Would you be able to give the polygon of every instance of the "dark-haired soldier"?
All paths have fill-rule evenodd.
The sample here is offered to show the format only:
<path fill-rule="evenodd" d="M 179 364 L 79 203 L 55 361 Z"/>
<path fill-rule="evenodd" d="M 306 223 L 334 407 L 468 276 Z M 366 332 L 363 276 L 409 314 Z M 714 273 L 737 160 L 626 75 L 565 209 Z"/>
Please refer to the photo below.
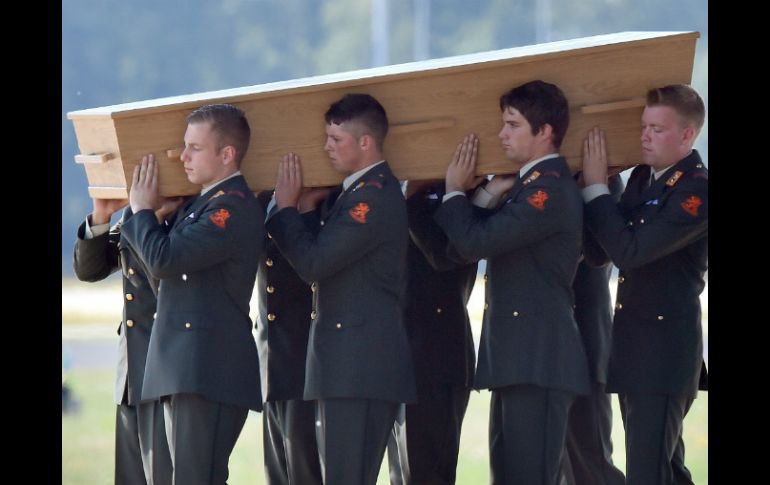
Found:
<path fill-rule="evenodd" d="M 467 137 L 458 147 L 446 175 L 446 194 L 435 216 L 460 258 L 466 262 L 487 258 L 485 309 L 474 388 L 491 390 L 490 429 L 490 459 L 492 484 L 557 484 L 565 436 L 568 410 L 576 394 L 588 394 L 590 388 L 586 357 L 573 313 L 572 284 L 582 247 L 582 202 L 579 190 L 564 159 L 557 153 L 569 123 L 569 110 L 566 98 L 558 86 L 540 81 L 532 81 L 512 89 L 500 98 L 503 126 L 499 134 L 506 157 L 519 169 L 508 193 L 488 210 L 474 208 L 464 193 L 474 185 L 478 140 L 474 135 Z"/>
<path fill-rule="evenodd" d="M 382 157 L 382 147 L 388 128 L 386 111 L 374 97 L 363 94 L 349 94 L 331 105 L 326 114 L 326 149 L 334 169 L 346 175 L 341 188 L 330 195 L 318 233 L 309 229 L 296 209 L 303 184 L 299 158 L 291 152 L 280 163 L 275 191 L 276 212 L 270 211 L 267 227 L 275 242 L 300 277 L 315 288 L 306 370 L 305 399 L 317 400 L 316 422 L 318 446 L 324 481 L 328 485 L 364 485 L 375 484 L 390 432 L 400 403 L 413 401 L 416 397 L 411 354 L 402 319 L 402 298 L 405 282 L 405 262 L 408 237 L 406 206 L 399 183 Z"/>

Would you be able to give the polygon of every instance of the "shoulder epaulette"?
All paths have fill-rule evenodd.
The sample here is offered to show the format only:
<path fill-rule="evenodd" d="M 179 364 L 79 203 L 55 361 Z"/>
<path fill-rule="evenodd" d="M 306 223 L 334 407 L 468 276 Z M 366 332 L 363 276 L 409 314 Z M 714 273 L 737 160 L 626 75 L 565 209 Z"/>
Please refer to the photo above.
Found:
<path fill-rule="evenodd" d="M 678 170 L 667 180 L 665 185 L 669 187 L 673 187 L 679 180 L 682 176 L 684 172 Z"/>
<path fill-rule="evenodd" d="M 533 181 L 540 177 L 541 173 L 539 171 L 535 170 L 533 173 L 522 182 L 525 185 L 527 185 Z"/>

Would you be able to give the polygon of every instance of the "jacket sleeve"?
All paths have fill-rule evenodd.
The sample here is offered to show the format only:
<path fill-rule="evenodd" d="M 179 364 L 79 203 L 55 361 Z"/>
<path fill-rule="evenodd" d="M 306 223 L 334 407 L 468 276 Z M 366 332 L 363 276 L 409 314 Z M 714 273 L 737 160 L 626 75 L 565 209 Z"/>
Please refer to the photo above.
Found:
<path fill-rule="evenodd" d="M 607 264 L 610 260 L 609 254 L 607 253 L 593 234 L 589 229 L 586 223 L 583 229 L 583 255 L 587 264 L 594 267 L 601 267 Z M 619 174 L 609 177 L 608 184 L 610 195 L 616 204 L 618 203 L 624 189 L 624 184 Z M 584 211 L 584 221 L 588 221 L 586 211 Z"/>
<path fill-rule="evenodd" d="M 73 266 L 75 274 L 80 281 L 93 282 L 103 280 L 119 269 L 119 254 L 118 243 L 120 235 L 120 227 L 113 227 L 108 233 L 89 239 L 85 239 L 85 222 L 83 222 L 78 229 L 73 258 Z"/>
<path fill-rule="evenodd" d="M 474 261 L 482 258 L 489 257 L 528 246 L 549 236 L 559 230 L 563 224 L 562 198 L 561 187 L 557 184 L 532 183 L 522 189 L 517 199 L 504 204 L 492 214 L 485 216 L 474 209 L 470 201 L 465 197 L 453 197 L 442 204 L 437 211 L 435 217 L 439 225 L 444 231 L 459 255 L 466 261 Z"/>
<path fill-rule="evenodd" d="M 680 182 L 672 194 L 666 198 L 663 206 L 655 217 L 643 224 L 628 225 L 618 207 L 608 194 L 596 198 L 586 205 L 586 224 L 607 252 L 615 265 L 622 269 L 630 269 L 644 265 L 675 252 L 704 236 L 708 230 L 708 190 L 707 181 L 703 179 L 690 178 Z"/>
<path fill-rule="evenodd" d="M 153 276 L 160 279 L 178 276 L 183 273 L 194 272 L 219 264 L 230 257 L 234 252 L 245 249 L 239 246 L 239 235 L 243 225 L 249 225 L 254 223 L 245 219 L 255 217 L 260 218 L 258 227 L 261 227 L 261 219 L 264 215 L 259 205 L 253 204 L 257 211 L 248 211 L 246 201 L 240 202 L 235 195 L 226 195 L 217 198 L 202 208 L 202 212 L 193 222 L 177 221 L 170 231 L 166 231 L 163 225 L 158 223 L 152 210 L 141 210 L 123 224 L 123 233 L 139 254 Z M 264 244 L 262 233 L 253 244 Z"/>
<path fill-rule="evenodd" d="M 275 213 L 267 222 L 266 226 L 282 253 L 294 268 L 300 278 L 309 283 L 325 278 L 349 265 L 354 264 L 381 243 L 380 232 L 387 220 L 389 211 L 386 205 L 388 201 L 381 198 L 375 191 L 383 190 L 373 187 L 366 187 L 348 195 L 341 202 L 342 206 L 325 222 L 323 228 L 316 233 L 307 225 L 295 208 L 284 208 Z"/>

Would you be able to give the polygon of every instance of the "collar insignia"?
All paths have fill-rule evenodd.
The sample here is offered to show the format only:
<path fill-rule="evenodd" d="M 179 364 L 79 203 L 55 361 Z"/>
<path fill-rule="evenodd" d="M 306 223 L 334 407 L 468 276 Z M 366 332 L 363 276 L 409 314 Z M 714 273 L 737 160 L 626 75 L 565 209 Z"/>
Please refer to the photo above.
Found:
<path fill-rule="evenodd" d="M 541 174 L 540 172 L 536 170 L 528 177 L 523 181 L 523 184 L 526 185 L 533 181 L 537 179 Z"/>
<path fill-rule="evenodd" d="M 666 186 L 671 187 L 672 187 L 676 184 L 683 174 L 683 172 L 677 170 L 666 182 Z"/>

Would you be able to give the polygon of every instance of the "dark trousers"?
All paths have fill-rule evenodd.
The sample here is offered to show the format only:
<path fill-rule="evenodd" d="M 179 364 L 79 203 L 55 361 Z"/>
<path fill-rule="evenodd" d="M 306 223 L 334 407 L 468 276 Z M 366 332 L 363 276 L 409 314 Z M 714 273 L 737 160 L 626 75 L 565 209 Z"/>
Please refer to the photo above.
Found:
<path fill-rule="evenodd" d="M 388 453 L 391 484 L 422 485 L 455 484 L 456 472 L 460 441 L 461 428 L 469 400 L 470 387 L 439 383 L 435 383 L 431 388 L 432 392 L 421 394 L 418 403 L 405 405 L 405 415 L 403 420 L 397 419 L 388 447 Z"/>
<path fill-rule="evenodd" d="M 265 402 L 263 412 L 263 435 L 265 470 L 268 485 L 322 485 L 321 471 L 316 441 L 315 422 L 315 402 L 299 400 Z"/>
<path fill-rule="evenodd" d="M 514 385 L 491 390 L 491 399 L 489 429 L 490 465 L 491 484 L 496 485 L 557 485 L 559 478 L 560 462 L 565 439 L 567 419 L 569 408 L 574 398 L 574 393 L 531 385 Z"/>
<path fill-rule="evenodd" d="M 156 401 L 137 404 L 136 406 L 125 404 L 118 405 L 116 415 L 115 468 L 115 485 L 134 485 L 138 484 L 157 485 L 171 485 L 172 469 L 165 431 L 162 406 Z"/>
<path fill-rule="evenodd" d="M 173 466 L 173 485 L 226 485 L 229 472 L 228 467 L 229 457 L 247 418 L 249 409 L 227 403 L 210 401 L 197 394 L 175 394 L 162 398 L 169 449 Z"/>
<path fill-rule="evenodd" d="M 631 485 L 693 485 L 690 473 L 684 463 L 684 446 L 682 438 L 683 421 L 693 401 L 691 397 L 656 394 L 619 394 L 619 401 L 625 429 L 627 461 L 626 470 L 626 484 Z"/>
<path fill-rule="evenodd" d="M 573 485 L 625 485 L 625 478 L 622 472 L 613 465 L 611 436 L 612 422 L 611 396 L 604 391 L 604 384 L 594 383 L 592 393 L 587 396 L 576 396 L 568 415 L 565 449 L 562 464 L 566 484 Z"/>
<path fill-rule="evenodd" d="M 375 485 L 386 447 L 398 410 L 398 403 L 367 399 L 320 399 L 316 405 L 316 435 L 323 477 L 325 485 Z"/>

